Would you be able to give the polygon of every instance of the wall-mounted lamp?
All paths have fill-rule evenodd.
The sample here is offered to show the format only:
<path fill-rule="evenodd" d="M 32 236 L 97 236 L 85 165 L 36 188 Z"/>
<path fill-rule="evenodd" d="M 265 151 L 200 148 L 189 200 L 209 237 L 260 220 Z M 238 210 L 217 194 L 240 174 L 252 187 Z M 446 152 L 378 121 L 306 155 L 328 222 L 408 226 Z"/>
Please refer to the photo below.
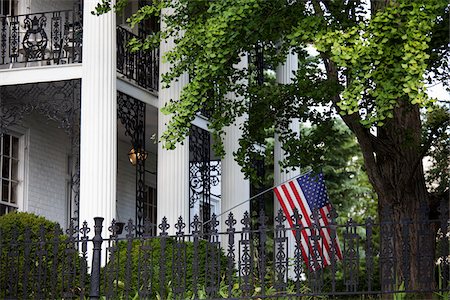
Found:
<path fill-rule="evenodd" d="M 148 153 L 143 149 L 142 149 L 139 147 L 138 146 L 136 150 L 133 146 L 129 151 L 128 155 L 130 163 L 134 166 L 135 165 L 136 165 L 138 160 L 144 161 L 147 159 Z"/>

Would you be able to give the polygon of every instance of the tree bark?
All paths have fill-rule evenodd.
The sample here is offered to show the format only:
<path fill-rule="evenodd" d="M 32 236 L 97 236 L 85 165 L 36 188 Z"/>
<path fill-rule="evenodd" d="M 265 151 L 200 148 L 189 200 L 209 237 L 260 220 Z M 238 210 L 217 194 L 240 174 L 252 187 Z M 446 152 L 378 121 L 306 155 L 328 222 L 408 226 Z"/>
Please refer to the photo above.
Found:
<path fill-rule="evenodd" d="M 421 124 L 419 108 L 410 104 L 406 101 L 400 100 L 399 105 L 394 112 L 394 118 L 378 129 L 376 139 L 362 129 L 356 123 L 357 119 L 349 117 L 343 117 L 349 126 L 356 135 L 364 154 L 366 168 L 369 172 L 369 179 L 377 193 L 378 197 L 380 228 L 380 266 L 382 291 L 394 291 L 399 289 L 402 284 L 406 290 L 431 291 L 434 284 L 434 264 L 435 240 L 437 225 L 430 222 L 429 213 L 430 209 L 429 194 L 426 188 L 422 161 L 421 146 Z M 432 294 L 423 294 L 422 297 L 428 297 Z M 383 143 L 383 148 L 376 144 Z"/>

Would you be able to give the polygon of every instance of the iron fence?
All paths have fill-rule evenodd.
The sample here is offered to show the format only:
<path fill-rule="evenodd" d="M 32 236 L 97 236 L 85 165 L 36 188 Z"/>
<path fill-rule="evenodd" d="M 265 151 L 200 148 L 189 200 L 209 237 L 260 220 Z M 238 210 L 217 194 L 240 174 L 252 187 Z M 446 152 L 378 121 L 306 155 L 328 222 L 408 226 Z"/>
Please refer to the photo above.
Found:
<path fill-rule="evenodd" d="M 159 49 L 156 49 L 149 51 L 138 50 L 133 52 L 128 46 L 132 39 L 141 40 L 141 38 L 121 26 L 117 26 L 117 71 L 122 74 L 128 79 L 132 80 L 145 89 L 156 91 L 158 90 L 159 74 Z"/>
<path fill-rule="evenodd" d="M 331 214 L 329 224 L 325 226 L 313 222 L 309 228 L 301 226 L 295 211 L 293 217 L 294 227 L 286 226 L 286 218 L 281 211 L 275 217 L 275 226 L 267 224 L 268 218 L 263 213 L 253 218 L 247 213 L 238 221 L 231 212 L 221 223 L 214 215 L 206 226 L 195 216 L 188 225 L 180 217 L 172 228 L 165 217 L 158 226 L 158 235 L 153 234 L 155 225 L 145 221 L 144 231 L 141 236 L 136 236 L 136 228 L 132 219 L 125 225 L 123 234 L 115 221 L 108 227 L 109 237 L 102 237 L 103 218 L 96 218 L 94 227 L 90 229 L 85 221 L 78 230 L 72 226 L 63 234 L 57 230 L 49 231 L 45 228 L 16 228 L 0 232 L 0 298 L 93 298 L 120 299 L 139 298 L 154 299 L 158 296 L 162 299 L 258 299 L 262 298 L 293 299 L 313 297 L 331 298 L 346 296 L 356 298 L 410 293 L 424 295 L 448 296 L 450 291 L 448 284 L 449 277 L 448 258 L 449 253 L 448 232 L 448 218 L 416 223 L 409 221 L 393 222 L 389 221 L 378 223 L 371 219 L 359 224 L 350 219 L 339 225 Z M 311 263 L 305 264 L 301 245 L 305 237 L 315 246 L 325 246 L 321 230 L 326 230 L 332 238 L 337 236 L 336 243 L 330 243 L 330 253 L 335 253 L 339 243 L 342 253 L 342 260 L 337 256 L 332 255 L 328 264 L 316 257 L 309 256 Z M 431 268 L 432 278 L 422 278 L 414 285 L 406 270 L 415 266 Z M 432 253 L 421 253 L 421 236 L 432 234 L 435 246 Z M 386 250 L 388 244 L 401 240 L 400 252 Z M 416 225 L 429 231 L 419 233 L 419 239 L 410 238 L 415 234 L 410 230 Z M 401 236 L 387 234 L 399 225 L 401 229 Z M 412 256 L 413 248 L 419 249 L 418 255 Z M 301 239 L 292 239 L 294 233 Z M 308 237 L 302 234 L 309 230 Z"/>
<path fill-rule="evenodd" d="M 81 62 L 82 47 L 82 21 L 80 12 L 72 10 L 65 10 L 12 16 L 0 16 L 0 65 L 12 65 L 20 63 L 42 62 L 45 64 L 57 64 Z"/>

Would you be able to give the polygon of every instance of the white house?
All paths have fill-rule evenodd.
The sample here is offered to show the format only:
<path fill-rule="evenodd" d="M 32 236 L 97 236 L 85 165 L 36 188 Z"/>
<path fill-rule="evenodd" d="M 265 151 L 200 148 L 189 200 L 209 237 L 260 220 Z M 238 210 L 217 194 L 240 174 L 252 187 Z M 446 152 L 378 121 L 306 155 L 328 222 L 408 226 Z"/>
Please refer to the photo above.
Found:
<path fill-rule="evenodd" d="M 157 141 L 170 117 L 162 114 L 158 109 L 171 99 L 176 99 L 188 79 L 185 75 L 167 89 L 157 88 L 161 76 L 170 66 L 161 60 L 162 54 L 173 46 L 173 40 L 162 42 L 158 52 L 131 54 L 125 45 L 132 36 L 159 29 L 161 25 L 158 19 L 130 30 L 123 20 L 146 1 L 133 0 L 122 16 L 111 13 L 97 17 L 91 14 L 99 0 L 0 0 L 0 92 L 1 168 L 0 215 L 15 210 L 33 212 L 59 222 L 65 228 L 72 218 L 77 224 L 85 219 L 92 224 L 93 217 L 102 216 L 108 224 L 114 218 L 122 222 L 132 218 L 140 231 L 144 219 L 148 218 L 155 224 L 165 215 L 172 225 L 180 215 L 187 221 L 199 212 L 204 220 L 213 212 L 219 214 L 250 197 L 250 189 L 231 153 L 236 150 L 240 133 L 239 126 L 231 126 L 227 131 L 225 143 L 226 157 L 221 160 L 212 154 L 206 117 L 199 115 L 194 122 L 190 137 L 173 151 L 164 150 Z M 279 83 L 287 83 L 297 63 L 294 55 L 287 64 L 277 69 Z M 239 219 L 249 207 L 248 203 L 232 210 Z M 276 181 L 284 181 L 277 169 Z M 277 159 L 281 159 L 282 155 L 278 144 Z M 247 63 L 245 57 L 241 63 L 244 68 Z"/>

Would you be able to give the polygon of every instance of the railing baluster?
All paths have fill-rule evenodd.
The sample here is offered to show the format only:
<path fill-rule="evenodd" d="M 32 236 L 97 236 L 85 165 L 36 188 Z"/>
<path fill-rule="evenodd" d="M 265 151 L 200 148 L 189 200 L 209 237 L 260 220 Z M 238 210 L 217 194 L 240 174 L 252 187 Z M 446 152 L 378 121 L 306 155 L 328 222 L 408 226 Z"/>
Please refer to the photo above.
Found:
<path fill-rule="evenodd" d="M 403 281 L 405 290 L 408 290 L 410 287 L 410 264 L 411 260 L 410 257 L 411 253 L 410 244 L 410 231 L 409 233 L 410 227 L 411 219 L 410 219 L 405 218 L 401 220 L 402 228 L 402 265 Z"/>
<path fill-rule="evenodd" d="M 46 290 L 46 265 L 45 258 L 46 260 L 47 253 L 45 245 L 46 243 L 46 237 L 45 239 L 46 231 L 44 225 L 41 225 L 39 229 L 39 235 L 36 253 L 37 260 L 36 264 L 35 285 L 36 283 L 35 293 L 38 299 L 44 298 L 44 294 Z"/>
<path fill-rule="evenodd" d="M 106 299 L 111 299 L 118 295 L 118 275 L 120 266 L 118 248 L 118 231 L 119 227 L 115 219 L 113 219 L 108 229 L 110 233 L 108 242 L 107 255 L 109 254 L 109 257 L 106 257 L 105 258 L 107 265 L 105 272 L 106 280 L 106 289 L 105 293 Z"/>
<path fill-rule="evenodd" d="M 133 219 L 129 219 L 127 225 L 125 226 L 127 245 L 126 257 L 125 272 L 125 277 L 124 281 L 125 286 L 124 291 L 125 295 L 125 299 L 128 299 L 133 286 L 132 267 L 132 250 L 133 244 L 134 232 L 136 228 L 133 223 Z"/>
<path fill-rule="evenodd" d="M 274 287 L 276 291 L 281 292 L 286 290 L 287 276 L 287 261 L 288 257 L 287 252 L 287 241 L 285 223 L 286 219 L 287 219 L 282 210 L 280 209 L 277 214 L 275 218 L 275 222 L 274 245 L 274 274 L 275 278 Z"/>
<path fill-rule="evenodd" d="M 212 216 L 207 227 L 207 235 L 208 241 L 206 245 L 206 267 L 205 265 L 207 279 L 206 282 L 206 289 L 207 295 L 211 298 L 216 298 L 218 293 L 219 286 L 220 280 L 220 246 L 218 232 L 218 228 L 219 222 L 216 215 L 212 213 Z"/>
<path fill-rule="evenodd" d="M 198 215 L 195 215 L 192 223 L 191 224 L 192 233 L 193 241 L 193 253 L 192 276 L 192 290 L 194 299 L 198 299 L 198 291 L 199 269 L 199 240 L 202 228 L 202 224 L 199 219 Z"/>
<path fill-rule="evenodd" d="M 302 236 L 301 236 L 303 228 L 301 220 L 303 215 L 299 214 L 297 207 L 293 209 L 293 214 L 291 217 L 292 222 L 294 226 L 294 234 L 295 238 L 294 251 L 294 270 L 295 280 L 296 294 L 299 295 L 301 294 L 301 288 L 303 271 L 302 264 Z"/>
<path fill-rule="evenodd" d="M 88 272 L 87 261 L 88 258 L 87 253 L 87 244 L 89 239 L 87 234 L 91 231 L 90 230 L 86 221 L 84 221 L 82 227 L 80 228 L 81 240 L 81 246 L 80 279 L 79 277 L 80 285 L 80 299 L 84 299 L 86 294 L 86 283 L 85 285 L 87 270 Z"/>
<path fill-rule="evenodd" d="M 90 287 L 90 299 L 100 299 L 100 278 L 101 258 L 101 254 L 103 239 L 101 233 L 102 233 L 103 225 L 104 218 L 96 217 L 94 220 L 94 236 L 92 240 L 93 247 L 92 264 L 92 269 Z M 108 286 L 105 287 L 108 288 Z"/>
<path fill-rule="evenodd" d="M 19 47 L 20 41 L 19 30 L 20 26 L 19 21 L 19 17 L 17 16 L 12 16 L 14 17 L 10 17 L 9 30 L 9 51 L 10 63 L 17 62 L 19 55 Z"/>
<path fill-rule="evenodd" d="M 346 230 L 344 234 L 344 242 L 345 246 L 344 257 L 344 275 L 345 281 L 346 291 L 351 292 L 357 292 L 358 281 L 359 259 L 359 236 L 356 231 L 357 227 L 356 223 L 351 219 L 346 223 Z"/>
<path fill-rule="evenodd" d="M 336 282 L 337 260 L 337 256 L 339 256 L 339 247 L 337 239 L 337 226 L 336 219 L 338 215 L 337 216 L 336 210 L 332 207 L 328 217 L 329 217 L 330 222 L 329 223 L 328 230 L 330 237 L 331 241 L 330 245 L 331 249 L 331 258 L 330 256 L 331 262 L 331 277 L 332 293 L 336 292 Z"/>
<path fill-rule="evenodd" d="M 239 243 L 239 268 L 240 286 L 244 296 L 250 296 L 253 288 L 251 281 L 251 277 L 253 269 L 252 267 L 253 263 L 253 256 L 251 242 L 252 244 L 251 233 L 251 229 L 250 227 L 251 219 L 248 212 L 246 211 L 242 220 L 240 221 L 243 226 L 241 236 Z"/>
<path fill-rule="evenodd" d="M 372 291 L 373 278 L 374 272 L 374 248 L 372 239 L 373 237 L 373 228 L 374 224 L 372 219 L 370 218 L 371 217 L 367 218 L 365 223 L 366 235 L 366 246 L 365 250 L 366 258 L 366 264 L 367 286 L 367 291 L 370 292 Z"/>
<path fill-rule="evenodd" d="M 230 212 L 227 219 L 224 223 L 228 226 L 227 228 L 228 240 L 227 255 L 226 253 L 227 259 L 227 278 L 226 282 L 228 286 L 228 298 L 231 298 L 234 283 L 233 278 L 234 271 L 235 255 L 235 238 L 234 236 L 236 231 L 235 226 L 237 224 L 237 220 L 234 218 L 233 213 Z"/>
<path fill-rule="evenodd" d="M 161 229 L 160 236 L 160 250 L 159 273 L 159 289 L 160 297 L 163 299 L 167 298 L 166 297 L 166 272 L 167 267 L 166 250 L 166 245 L 168 236 L 168 232 L 167 231 L 170 227 L 170 226 L 167 221 L 167 217 L 163 217 L 162 222 L 159 226 L 160 231 Z"/>
<path fill-rule="evenodd" d="M 3 16 L 1 16 L 0 19 L 0 23 L 1 27 L 0 32 L 0 48 L 1 62 L 2 64 L 6 64 L 7 63 L 6 59 L 8 45 L 7 47 L 7 27 L 8 29 L 7 17 Z"/>
<path fill-rule="evenodd" d="M 265 296 L 265 288 L 266 266 L 266 254 L 267 232 L 267 226 L 266 224 L 268 220 L 267 216 L 265 215 L 265 211 L 261 208 L 259 215 L 259 226 L 258 230 L 259 236 L 259 264 L 258 268 L 259 272 L 259 281 L 261 289 L 261 296 Z"/>
<path fill-rule="evenodd" d="M 395 242 L 393 228 L 393 223 L 391 217 L 392 210 L 388 207 L 384 207 L 381 214 L 380 231 L 380 235 L 381 239 L 380 244 L 380 261 L 381 291 L 384 292 L 390 291 L 394 291 L 396 283 L 395 264 L 395 256 L 394 252 L 395 246 Z"/>
<path fill-rule="evenodd" d="M 183 221 L 182 217 L 180 217 L 175 225 L 176 231 L 175 241 L 173 253 L 172 271 L 173 289 L 175 299 L 179 298 L 180 299 L 184 299 L 184 294 L 186 290 L 186 267 L 186 246 L 185 242 L 184 229 L 186 225 Z"/>
<path fill-rule="evenodd" d="M 149 299 L 151 295 L 152 291 L 153 284 L 152 280 L 153 272 L 153 260 L 151 240 L 153 229 L 152 224 L 147 217 L 144 222 L 142 238 L 140 244 L 139 250 L 138 273 L 138 279 L 139 299 Z"/>
<path fill-rule="evenodd" d="M 147 50 L 140 50 L 132 53 L 127 44 L 134 38 L 141 40 L 143 39 L 122 27 L 118 25 L 117 30 L 117 70 L 127 78 L 135 82 L 142 87 L 151 90 L 158 90 L 159 74 L 159 49 Z"/>

